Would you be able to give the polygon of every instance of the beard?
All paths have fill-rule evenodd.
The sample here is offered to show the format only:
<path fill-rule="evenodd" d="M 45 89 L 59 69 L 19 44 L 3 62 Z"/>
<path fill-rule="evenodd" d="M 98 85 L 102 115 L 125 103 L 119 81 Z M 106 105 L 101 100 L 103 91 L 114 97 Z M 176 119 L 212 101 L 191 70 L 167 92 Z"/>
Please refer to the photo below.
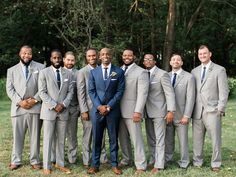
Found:
<path fill-rule="evenodd" d="M 51 64 L 54 68 L 58 69 L 62 66 L 62 62 L 56 63 L 51 62 Z"/>
<path fill-rule="evenodd" d="M 27 61 L 29 62 L 26 62 L 22 59 L 20 57 L 20 61 L 26 66 L 29 66 L 32 60 L 33 59 L 29 60 Z"/>

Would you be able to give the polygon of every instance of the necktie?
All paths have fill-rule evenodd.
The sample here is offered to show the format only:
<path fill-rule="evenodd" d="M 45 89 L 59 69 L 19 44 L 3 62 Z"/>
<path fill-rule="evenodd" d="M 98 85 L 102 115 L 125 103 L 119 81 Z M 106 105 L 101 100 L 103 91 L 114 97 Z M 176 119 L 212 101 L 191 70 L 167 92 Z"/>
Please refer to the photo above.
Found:
<path fill-rule="evenodd" d="M 124 69 L 124 73 L 126 73 L 126 72 L 128 68 L 129 67 L 125 65 Z"/>
<path fill-rule="evenodd" d="M 29 72 L 28 67 L 28 65 L 26 65 L 25 68 L 25 74 L 26 80 L 27 80 Z"/>
<path fill-rule="evenodd" d="M 59 70 L 58 68 L 56 71 L 57 75 L 56 73 L 57 79 L 57 83 L 59 90 L 61 85 L 61 80 Z"/>
<path fill-rule="evenodd" d="M 201 79 L 201 83 L 202 83 L 205 77 L 206 72 L 205 74 L 206 71 L 206 67 L 204 65 L 203 70 Z"/>
<path fill-rule="evenodd" d="M 149 78 L 150 80 L 150 76 L 151 74 L 149 70 L 148 73 Z"/>
<path fill-rule="evenodd" d="M 173 78 L 172 83 L 173 88 L 174 87 L 176 80 L 177 73 L 172 74 L 174 75 Z"/>
<path fill-rule="evenodd" d="M 108 78 L 107 73 L 107 69 L 109 68 L 104 68 L 105 72 L 104 70 L 104 80 L 107 80 Z"/>

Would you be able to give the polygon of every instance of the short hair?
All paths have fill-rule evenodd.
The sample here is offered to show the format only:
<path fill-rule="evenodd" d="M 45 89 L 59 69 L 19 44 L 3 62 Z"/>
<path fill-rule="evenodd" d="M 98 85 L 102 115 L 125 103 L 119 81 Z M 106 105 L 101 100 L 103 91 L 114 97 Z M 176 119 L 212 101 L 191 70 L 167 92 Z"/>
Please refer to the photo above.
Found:
<path fill-rule="evenodd" d="M 70 51 L 67 51 L 64 55 L 65 58 L 68 54 L 69 55 L 75 56 L 74 52 Z"/>
<path fill-rule="evenodd" d="M 198 50 L 205 48 L 206 48 L 210 51 L 211 51 L 209 47 L 206 45 L 200 45 Z"/>
<path fill-rule="evenodd" d="M 53 49 L 51 52 L 51 56 L 52 54 L 53 53 L 55 52 L 58 53 L 62 56 L 62 54 L 60 50 L 58 49 Z"/>
<path fill-rule="evenodd" d="M 95 48 L 89 47 L 91 48 L 87 48 L 85 52 L 86 55 L 88 51 L 91 50 L 95 51 L 97 54 L 97 49 Z"/>
<path fill-rule="evenodd" d="M 33 48 L 29 45 L 23 45 L 20 49 L 21 52 L 21 49 L 26 48 L 31 49 Z"/>
<path fill-rule="evenodd" d="M 173 53 L 170 58 L 170 59 L 175 56 L 180 56 L 181 60 L 183 60 L 182 56 L 180 55 L 182 54 L 177 53 Z"/>

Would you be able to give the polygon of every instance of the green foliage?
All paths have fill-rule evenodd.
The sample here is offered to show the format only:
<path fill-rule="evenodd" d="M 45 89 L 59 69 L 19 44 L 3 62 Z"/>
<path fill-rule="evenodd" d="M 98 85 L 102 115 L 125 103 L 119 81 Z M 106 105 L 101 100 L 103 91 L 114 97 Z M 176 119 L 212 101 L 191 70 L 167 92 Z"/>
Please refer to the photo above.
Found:
<path fill-rule="evenodd" d="M 7 98 L 6 89 L 6 79 L 5 78 L 1 78 L 0 81 L 0 99 L 3 100 L 7 100 L 8 96 Z"/>
<path fill-rule="evenodd" d="M 236 93 L 236 79 L 234 78 L 228 78 L 229 92 L 230 90 L 229 95 L 229 97 L 234 97 Z"/>

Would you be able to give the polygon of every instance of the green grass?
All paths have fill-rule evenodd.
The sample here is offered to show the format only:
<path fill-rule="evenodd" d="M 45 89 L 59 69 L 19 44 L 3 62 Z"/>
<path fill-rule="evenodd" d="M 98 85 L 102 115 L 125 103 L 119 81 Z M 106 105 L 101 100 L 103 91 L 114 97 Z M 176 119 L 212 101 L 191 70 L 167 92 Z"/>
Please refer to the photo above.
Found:
<path fill-rule="evenodd" d="M 205 158 L 205 162 L 203 167 L 199 169 L 194 167 L 190 166 L 187 171 L 178 168 L 177 164 L 170 164 L 166 169 L 155 176 L 178 177 L 183 177 L 181 176 L 192 177 L 207 177 L 211 176 L 226 177 L 231 177 L 236 176 L 236 123 L 235 119 L 236 113 L 236 99 L 232 99 L 228 102 L 228 106 L 226 114 L 222 121 L 223 129 L 223 133 L 222 137 L 223 141 L 222 149 L 223 161 L 222 170 L 218 173 L 211 172 L 210 167 L 211 150 L 211 146 L 209 138 L 206 138 L 205 146 L 204 150 Z M 41 171 L 37 171 L 31 170 L 28 157 L 29 155 L 29 143 L 28 136 L 26 136 L 23 157 L 23 166 L 19 170 L 13 171 L 8 171 L 8 166 L 10 162 L 12 146 L 12 130 L 10 114 L 10 101 L 6 100 L 2 101 L 1 99 L 0 104 L 0 176 L 4 177 L 11 176 L 17 177 L 28 176 L 44 176 Z M 53 169 L 52 177 L 57 177 L 68 176 L 72 177 L 79 176 L 83 177 L 87 176 L 86 171 L 82 166 L 81 142 L 82 130 L 82 125 L 79 120 L 78 138 L 79 144 L 79 154 L 78 159 L 76 165 L 66 165 L 72 170 L 72 174 L 66 175 L 62 173 L 57 170 Z M 96 176 L 114 176 L 110 169 L 110 167 L 107 163 L 106 165 L 101 165 L 100 172 Z M 123 176 L 134 176 L 135 168 L 131 167 L 123 170 Z M 192 138 L 191 131 L 192 127 L 190 125 L 189 131 L 190 155 L 192 159 Z M 177 146 L 176 153 L 174 158 L 177 162 L 179 155 L 179 151 Z M 146 173 L 141 176 L 151 176 L 149 168 Z M 42 139 L 41 141 L 41 161 L 42 159 Z M 144 128 L 143 130 L 145 135 Z M 148 148 L 145 149 L 148 151 Z"/>

